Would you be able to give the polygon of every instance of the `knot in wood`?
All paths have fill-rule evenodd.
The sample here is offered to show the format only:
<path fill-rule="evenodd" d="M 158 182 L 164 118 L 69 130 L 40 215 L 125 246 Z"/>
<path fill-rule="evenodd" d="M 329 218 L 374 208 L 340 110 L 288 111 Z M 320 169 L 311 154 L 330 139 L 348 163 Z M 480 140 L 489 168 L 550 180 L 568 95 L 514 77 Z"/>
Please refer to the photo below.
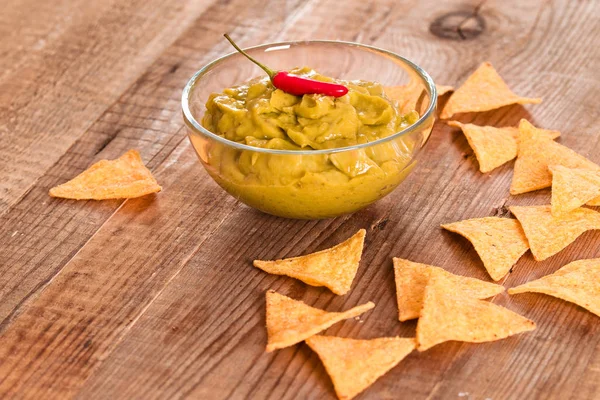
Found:
<path fill-rule="evenodd" d="M 472 11 L 455 11 L 444 14 L 435 19 L 430 25 L 429 29 L 432 34 L 441 38 L 453 40 L 469 40 L 475 38 L 485 31 L 486 26 L 485 19 L 479 13 L 479 7 Z"/>

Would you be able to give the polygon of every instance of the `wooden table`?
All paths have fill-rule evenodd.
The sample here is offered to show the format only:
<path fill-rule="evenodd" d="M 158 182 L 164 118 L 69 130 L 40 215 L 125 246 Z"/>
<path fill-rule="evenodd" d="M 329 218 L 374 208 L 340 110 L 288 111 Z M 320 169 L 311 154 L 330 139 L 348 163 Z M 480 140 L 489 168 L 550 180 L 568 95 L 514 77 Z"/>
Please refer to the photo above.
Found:
<path fill-rule="evenodd" d="M 467 241 L 439 229 L 440 223 L 475 217 L 508 214 L 507 206 L 549 203 L 549 190 L 511 198 L 508 193 L 513 163 L 483 175 L 462 133 L 438 122 L 418 168 L 391 196 L 351 216 L 323 221 L 295 221 L 259 214 L 229 197 L 207 176 L 190 148 L 180 114 L 180 93 L 186 81 L 203 63 L 231 50 L 221 34 L 228 31 L 244 46 L 285 39 L 327 38 L 356 41 L 390 49 L 420 63 L 440 84 L 460 84 L 481 61 L 490 60 L 517 93 L 545 98 L 541 106 L 512 107 L 464 118 L 479 124 L 513 125 L 524 115 L 539 126 L 561 130 L 560 142 L 600 163 L 600 80 L 600 4 L 596 1 L 452 1 L 344 0 L 275 0 L 163 1 L 5 0 L 0 21 L 0 398 L 194 398 L 199 399 L 334 398 L 333 387 L 316 355 L 304 344 L 266 354 L 264 292 L 271 288 L 322 309 L 341 310 L 372 299 L 378 306 L 359 321 L 349 320 L 327 329 L 327 334 L 359 338 L 415 334 L 415 322 L 398 323 L 391 256 L 442 266 L 452 272 L 489 280 L 476 253 Z M 446 343 L 420 354 L 416 351 L 359 398 L 412 399 L 598 399 L 600 395 L 600 320 L 586 310 L 548 296 L 529 294 L 510 297 L 504 293 L 493 300 L 538 322 L 534 332 L 487 344 Z M 47 189 L 71 178 L 96 160 L 116 158 L 129 148 L 137 148 L 165 190 L 158 195 L 129 201 L 80 202 L 51 199 Z M 352 291 L 343 297 L 289 278 L 269 275 L 251 266 L 251 260 L 291 256 L 329 247 L 361 228 L 367 228 L 366 250 Z M 535 262 L 528 252 L 503 283 L 507 288 L 552 272 L 573 259 L 600 257 L 600 232 L 588 232 L 566 250 L 543 262 Z"/>

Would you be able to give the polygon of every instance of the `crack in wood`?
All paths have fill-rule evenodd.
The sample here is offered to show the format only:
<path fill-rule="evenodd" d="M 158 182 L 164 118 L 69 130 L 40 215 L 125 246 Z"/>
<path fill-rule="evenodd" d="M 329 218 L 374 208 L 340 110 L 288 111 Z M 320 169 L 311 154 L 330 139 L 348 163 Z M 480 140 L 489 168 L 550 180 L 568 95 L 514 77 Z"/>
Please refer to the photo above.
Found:
<path fill-rule="evenodd" d="M 117 136 L 121 129 L 119 129 L 119 128 L 114 131 L 112 135 L 107 136 L 107 137 L 100 145 L 96 150 L 94 154 L 95 157 L 97 155 L 106 148 Z"/>

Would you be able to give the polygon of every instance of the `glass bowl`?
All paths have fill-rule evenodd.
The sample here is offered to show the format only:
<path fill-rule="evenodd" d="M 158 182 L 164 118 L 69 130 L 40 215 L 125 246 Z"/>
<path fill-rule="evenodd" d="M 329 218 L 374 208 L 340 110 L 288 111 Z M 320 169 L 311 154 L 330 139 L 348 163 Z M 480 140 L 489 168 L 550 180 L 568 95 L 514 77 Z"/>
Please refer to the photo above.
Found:
<path fill-rule="evenodd" d="M 360 80 L 377 82 L 400 93 L 399 107 L 416 110 L 420 116 L 417 122 L 390 136 L 370 142 L 349 147 L 321 150 L 283 150 L 254 147 L 226 139 L 205 129 L 200 122 L 206 110 L 205 104 L 210 94 L 242 83 L 257 76 L 264 76 L 264 72 L 240 54 L 232 53 L 209 63 L 192 76 L 183 91 L 182 100 L 183 117 L 189 130 L 189 138 L 202 164 L 210 176 L 227 192 L 244 203 L 258 210 L 281 217 L 308 219 L 330 218 L 354 212 L 369 205 L 390 193 L 401 183 L 416 165 L 416 158 L 428 140 L 434 121 L 437 94 L 433 80 L 423 69 L 405 58 L 385 50 L 350 42 L 315 40 L 311 41 L 273 43 L 246 49 L 249 54 L 275 70 L 289 70 L 295 67 L 309 66 L 323 75 L 345 80 Z"/>

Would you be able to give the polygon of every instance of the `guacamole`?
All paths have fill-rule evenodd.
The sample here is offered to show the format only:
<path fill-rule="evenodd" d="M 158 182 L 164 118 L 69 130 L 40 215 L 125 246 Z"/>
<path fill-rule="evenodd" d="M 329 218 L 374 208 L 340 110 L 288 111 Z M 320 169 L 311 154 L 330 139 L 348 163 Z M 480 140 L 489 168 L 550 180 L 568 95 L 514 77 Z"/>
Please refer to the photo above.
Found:
<path fill-rule="evenodd" d="M 402 116 L 392 100 L 386 96 L 382 85 L 373 82 L 336 80 L 323 76 L 308 68 L 299 68 L 289 72 L 317 80 L 340 83 L 348 88 L 348 94 L 337 98 L 317 94 L 294 96 L 274 87 L 267 76 L 261 77 L 211 95 L 206 104 L 206 111 L 202 123 L 206 129 L 228 140 L 259 148 L 309 152 L 298 154 L 275 154 L 239 149 L 214 140 L 209 141 L 192 135 L 192 142 L 208 171 L 222 187 L 248 205 L 275 215 L 296 218 L 328 218 L 355 211 L 386 195 L 400 183 L 410 170 L 415 139 L 407 136 L 364 148 L 323 154 L 310 154 L 311 151 L 336 149 L 372 142 L 392 135 L 417 121 L 420 115 L 414 110 Z"/>

